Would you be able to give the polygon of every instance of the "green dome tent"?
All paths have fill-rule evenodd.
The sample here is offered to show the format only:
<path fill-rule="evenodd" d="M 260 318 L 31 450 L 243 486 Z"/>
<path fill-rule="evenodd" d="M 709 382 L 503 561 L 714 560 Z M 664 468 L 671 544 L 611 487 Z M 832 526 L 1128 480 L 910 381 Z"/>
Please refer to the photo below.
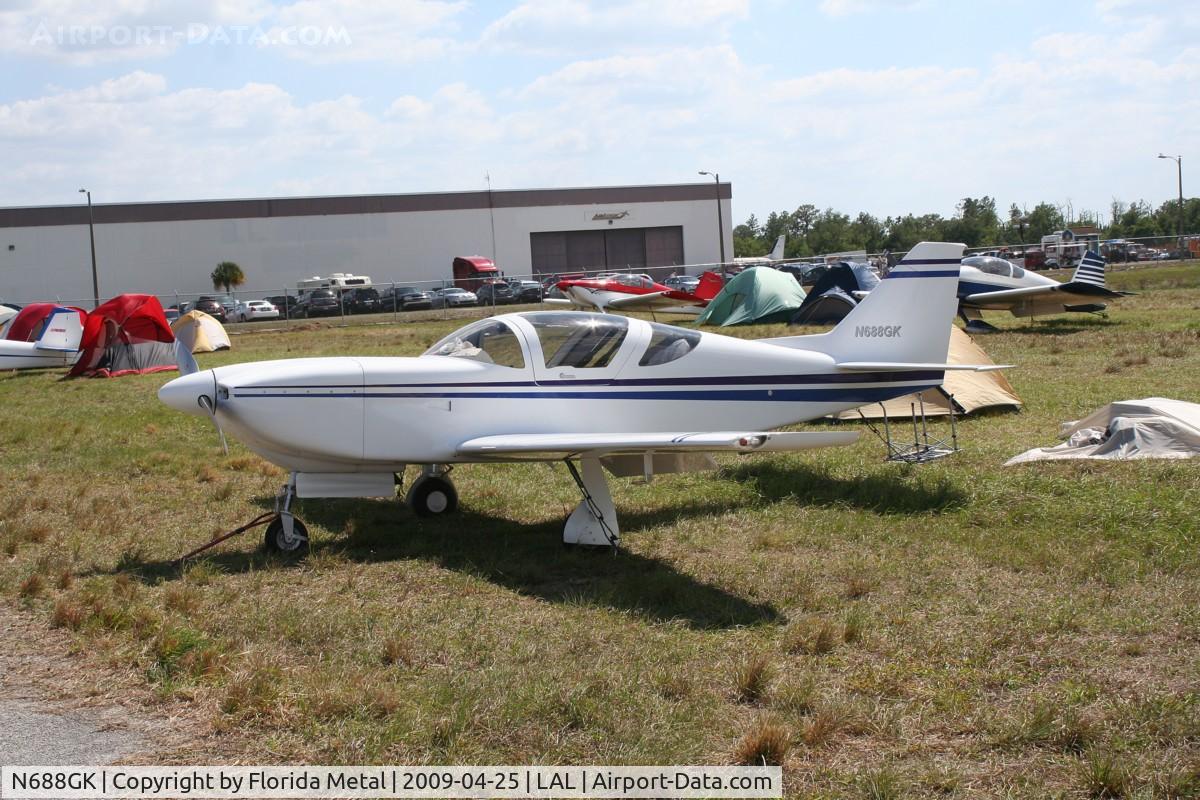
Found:
<path fill-rule="evenodd" d="M 786 322 L 805 300 L 805 292 L 791 275 L 769 267 L 753 267 L 745 270 L 730 280 L 716 297 L 711 301 L 697 320 L 698 325 L 712 324 L 722 326 Z"/>

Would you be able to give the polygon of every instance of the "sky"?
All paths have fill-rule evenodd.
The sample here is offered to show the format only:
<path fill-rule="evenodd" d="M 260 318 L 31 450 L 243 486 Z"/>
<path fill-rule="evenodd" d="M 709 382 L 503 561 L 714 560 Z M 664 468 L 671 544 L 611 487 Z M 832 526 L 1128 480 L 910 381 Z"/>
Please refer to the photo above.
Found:
<path fill-rule="evenodd" d="M 504 3 L 461 0 L 334 1 L 204 0 L 0 0 L 0 207 L 78 203 L 81 186 L 98 202 L 476 190 L 503 189 L 699 182 L 704 169 L 733 184 L 733 222 L 805 205 L 885 216 L 929 212 L 950 216 L 961 197 L 993 196 L 1000 210 L 1046 201 L 1106 218 L 1113 199 L 1159 203 L 1177 196 L 1176 166 L 1157 154 L 1183 155 L 1185 189 L 1200 133 L 1200 2 L 1126 0 L 811 0 L 530 0 Z"/>

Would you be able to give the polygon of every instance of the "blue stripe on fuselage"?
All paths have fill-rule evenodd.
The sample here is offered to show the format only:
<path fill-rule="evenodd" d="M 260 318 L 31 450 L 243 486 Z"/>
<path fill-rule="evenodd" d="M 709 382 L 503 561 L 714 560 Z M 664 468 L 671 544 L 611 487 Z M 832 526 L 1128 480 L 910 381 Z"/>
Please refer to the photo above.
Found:
<path fill-rule="evenodd" d="M 507 392 L 486 391 L 466 392 L 333 392 L 324 394 L 260 393 L 249 394 L 236 391 L 233 396 L 239 399 L 262 398 L 310 399 L 351 398 L 387 399 L 394 398 L 429 399 L 527 399 L 531 400 L 562 399 L 731 401 L 774 402 L 843 402 L 864 403 L 880 401 L 928 389 L 940 384 L 934 382 L 914 385 L 881 387 L 874 386 L 816 389 L 776 389 L 685 391 L 675 390 L 653 391 L 587 391 L 565 392 L 551 391 Z"/>

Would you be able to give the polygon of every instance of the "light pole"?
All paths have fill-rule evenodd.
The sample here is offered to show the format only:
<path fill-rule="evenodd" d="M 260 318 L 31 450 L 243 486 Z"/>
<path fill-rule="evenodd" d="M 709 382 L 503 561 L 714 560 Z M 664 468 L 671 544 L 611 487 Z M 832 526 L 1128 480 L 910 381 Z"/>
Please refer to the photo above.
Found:
<path fill-rule="evenodd" d="M 723 233 L 723 216 L 719 185 L 719 174 L 714 172 L 704 171 L 699 171 L 698 174 L 703 175 L 710 175 L 714 177 L 716 189 L 716 196 L 718 220 L 718 236 L 720 249 L 721 267 L 721 275 L 724 284 L 726 277 L 726 260 Z"/>
<path fill-rule="evenodd" d="M 89 225 L 89 230 L 94 299 L 94 308 L 99 307 L 99 292 L 94 233 L 94 218 L 90 191 L 82 187 L 78 192 L 86 194 L 87 198 Z"/>
<path fill-rule="evenodd" d="M 1184 212 L 1182 186 L 1182 167 L 1181 169 L 1182 156 L 1173 156 L 1165 155 L 1160 153 L 1157 158 L 1175 160 L 1177 164 L 1178 186 L 1178 199 L 1179 203 L 1177 227 L 1178 243 L 1178 255 L 1180 260 L 1182 260 L 1184 251 L 1183 232 L 1183 220 Z"/>

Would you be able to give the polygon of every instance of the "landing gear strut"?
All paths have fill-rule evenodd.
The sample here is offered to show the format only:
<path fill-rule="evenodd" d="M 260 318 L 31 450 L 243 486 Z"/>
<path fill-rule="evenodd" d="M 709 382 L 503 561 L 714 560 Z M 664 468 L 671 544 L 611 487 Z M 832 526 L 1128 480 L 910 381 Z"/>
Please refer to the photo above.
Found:
<path fill-rule="evenodd" d="M 275 552 L 290 555 L 300 555 L 306 552 L 309 546 L 308 532 L 305 524 L 290 512 L 290 505 L 296 494 L 296 473 L 290 475 L 288 483 L 283 486 L 276 498 L 275 509 L 278 515 L 267 527 L 264 538 L 264 544 L 268 552 Z"/>
<path fill-rule="evenodd" d="M 457 509 L 458 496 L 454 485 L 447 477 L 451 468 L 446 465 L 426 465 L 423 469 L 422 475 L 415 480 L 406 497 L 406 502 L 418 516 L 428 517 L 451 513 Z"/>
<path fill-rule="evenodd" d="M 568 545 L 609 546 L 615 550 L 619 545 L 619 529 L 615 509 L 601 463 L 598 458 L 582 458 L 582 473 L 569 458 L 565 462 L 582 495 L 582 500 L 567 519 L 564 529 L 563 540 Z"/>

